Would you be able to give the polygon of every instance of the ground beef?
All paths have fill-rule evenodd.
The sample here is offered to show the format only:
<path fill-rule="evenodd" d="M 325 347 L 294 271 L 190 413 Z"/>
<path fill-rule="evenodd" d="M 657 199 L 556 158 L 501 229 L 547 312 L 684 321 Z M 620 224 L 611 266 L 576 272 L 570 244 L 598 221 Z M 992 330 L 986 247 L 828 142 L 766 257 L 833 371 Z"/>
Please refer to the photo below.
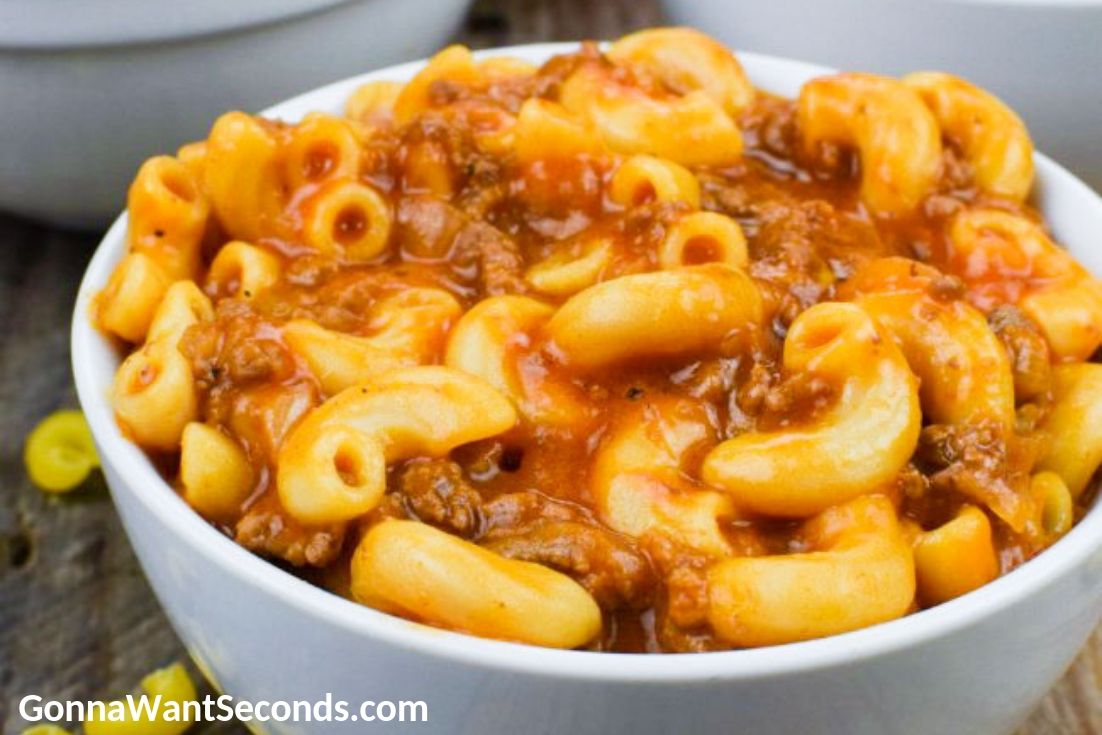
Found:
<path fill-rule="evenodd" d="M 509 493 L 487 501 L 467 477 L 459 463 L 445 459 L 427 459 L 407 463 L 398 476 L 395 490 L 389 496 L 413 517 L 464 538 L 476 541 L 503 556 L 542 564 L 570 575 L 591 593 L 604 609 L 641 609 L 651 604 L 655 581 L 649 561 L 626 539 L 597 525 L 580 509 L 534 492 Z"/>
<path fill-rule="evenodd" d="M 992 421 L 958 425 L 932 424 L 922 430 L 914 458 L 916 465 L 929 476 L 931 495 L 956 496 L 987 507 L 1013 527 L 1020 527 L 1029 511 L 1027 494 L 1029 477 L 1025 468 L 1031 465 L 1014 452 L 1013 437 L 1006 436 L 1002 428 Z"/>
<path fill-rule="evenodd" d="M 322 402 L 314 381 L 304 380 L 285 385 L 260 385 L 234 391 L 213 391 L 208 399 L 208 416 L 215 421 L 229 427 L 232 432 L 244 445 L 250 455 L 265 458 L 272 463 L 272 468 L 284 440 L 298 423 L 308 412 Z"/>
<path fill-rule="evenodd" d="M 294 357 L 289 348 L 276 338 L 276 331 L 269 330 L 265 319 L 253 310 L 247 302 L 231 299 L 218 301 L 214 320 L 190 326 L 181 339 L 180 350 L 191 362 L 200 389 L 213 389 L 222 384 L 231 383 L 239 387 L 255 383 L 280 381 L 291 378 L 296 368 Z"/>
<path fill-rule="evenodd" d="M 296 567 L 304 566 L 323 567 L 331 563 L 340 555 L 345 535 L 345 526 L 341 524 L 332 524 L 321 527 L 307 527 L 293 519 L 281 506 L 274 492 L 270 491 L 248 509 L 235 525 L 235 540 L 244 547 L 259 554 L 280 559 Z"/>
<path fill-rule="evenodd" d="M 488 548 L 506 557 L 539 563 L 568 574 L 591 593 L 603 609 L 612 610 L 624 608 L 643 609 L 651 604 L 656 581 L 650 563 L 628 540 L 599 527 L 572 521 L 552 521 L 537 524 L 527 531 L 498 538 L 486 544 Z"/>
<path fill-rule="evenodd" d="M 840 275 L 848 275 L 858 263 L 868 259 L 892 254 L 881 240 L 874 226 L 866 220 L 839 210 L 825 200 L 812 199 L 793 203 L 783 201 L 763 204 L 760 211 L 761 222 L 756 237 L 751 239 L 752 274 L 769 281 L 784 275 L 783 282 L 796 282 L 798 276 L 821 285 L 830 283 Z"/>
<path fill-rule="evenodd" d="M 661 650 L 675 652 L 705 652 L 723 648 L 712 633 L 707 621 L 709 598 L 707 571 L 715 559 L 695 552 L 660 534 L 652 534 L 644 542 L 646 554 L 664 579 L 663 594 L 657 598 L 654 634 Z"/>
<path fill-rule="evenodd" d="M 1051 358 L 1048 344 L 1036 325 L 1015 306 L 1005 304 L 992 311 L 988 318 L 992 329 L 1002 342 L 1009 356 L 1014 379 L 1015 395 L 1019 402 L 1027 402 L 1048 392 L 1050 386 Z"/>
<path fill-rule="evenodd" d="M 468 218 L 462 211 L 446 202 L 427 196 L 405 198 L 399 206 L 397 221 L 398 227 L 396 237 L 405 251 L 416 258 L 449 261 L 463 280 L 481 296 L 527 292 L 527 286 L 523 278 L 524 260 L 519 247 L 512 239 L 490 224 Z"/>
<path fill-rule="evenodd" d="M 454 241 L 453 261 L 458 264 L 469 263 L 477 265 L 481 292 L 485 296 L 521 293 L 528 292 L 528 287 L 523 277 L 524 261 L 518 246 L 513 240 L 494 227 L 483 222 L 471 222 L 460 230 Z"/>
<path fill-rule="evenodd" d="M 468 482 L 460 465 L 445 459 L 428 459 L 408 463 L 400 473 L 397 492 L 412 515 L 424 522 L 438 527 L 465 538 L 472 538 L 480 535 L 484 526 L 481 494 Z"/>
<path fill-rule="evenodd" d="M 525 490 L 498 495 L 483 506 L 486 523 L 486 535 L 491 540 L 524 530 L 534 524 L 547 521 L 571 521 L 581 519 L 585 517 L 579 508 L 563 503 L 556 502 L 536 491 Z"/>

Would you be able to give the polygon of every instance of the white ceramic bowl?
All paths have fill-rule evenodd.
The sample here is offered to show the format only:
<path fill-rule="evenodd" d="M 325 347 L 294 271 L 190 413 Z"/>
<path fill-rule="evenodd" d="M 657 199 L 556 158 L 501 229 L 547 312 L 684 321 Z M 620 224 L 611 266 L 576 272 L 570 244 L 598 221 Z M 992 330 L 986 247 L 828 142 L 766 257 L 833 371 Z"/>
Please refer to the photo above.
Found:
<path fill-rule="evenodd" d="M 839 68 L 897 74 L 926 69 L 955 72 L 997 93 L 1024 117 L 1039 147 L 1102 192 L 1102 0 L 663 0 L 667 13 L 677 22 L 698 27 L 735 48 L 770 54 L 813 58 Z"/>
<path fill-rule="evenodd" d="M 141 0 L 0 0 L 0 208 L 66 225 L 104 227 L 125 204 L 126 189 L 136 167 L 148 157 L 205 136 L 215 116 L 228 109 L 254 110 L 338 77 L 430 53 L 442 44 L 457 26 L 470 0 L 192 0 L 170 3 Z"/>
<path fill-rule="evenodd" d="M 253 699 L 322 699 L 327 692 L 341 700 L 425 700 L 431 721 L 415 730 L 427 733 L 575 733 L 613 735 L 726 732 L 935 735 L 1011 732 L 1065 669 L 1097 622 L 1102 606 L 1102 502 L 1063 539 L 1034 560 L 976 592 L 900 620 L 827 639 L 763 649 L 717 653 L 648 656 L 549 650 L 486 640 L 432 629 L 371 610 L 323 591 L 248 553 L 201 520 L 165 483 L 141 451 L 120 435 L 107 400 L 118 353 L 89 323 L 89 301 L 124 252 L 125 216 L 110 229 L 89 267 L 77 303 L 71 344 L 76 382 L 121 518 L 152 586 L 189 651 L 218 688 L 235 696 Z M 1064 170 L 1039 154 L 1035 197 L 1057 236 L 1094 272 L 1101 273 L 1102 200 Z M 371 78 L 407 79 L 420 65 L 419 61 L 331 85 L 266 111 L 269 115 L 292 120 L 313 109 L 335 111 L 354 86 Z M 793 96 L 803 81 L 828 70 L 797 62 L 743 53 L 742 61 L 759 87 Z M 266 724 L 264 731 L 281 734 L 359 732 L 362 724 Z M 572 45 L 537 45 L 506 50 L 533 61 L 576 48 Z"/>

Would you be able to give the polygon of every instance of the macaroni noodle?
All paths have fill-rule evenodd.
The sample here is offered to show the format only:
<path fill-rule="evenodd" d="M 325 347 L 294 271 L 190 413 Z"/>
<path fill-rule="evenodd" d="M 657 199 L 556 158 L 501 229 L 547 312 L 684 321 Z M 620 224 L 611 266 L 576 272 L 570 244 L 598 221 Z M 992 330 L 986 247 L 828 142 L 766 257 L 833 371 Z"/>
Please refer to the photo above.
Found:
<path fill-rule="evenodd" d="M 245 548 L 362 605 L 438 628 L 532 645 L 620 652 L 691 652 L 786 643 L 855 630 L 972 593 L 1058 542 L 1095 498 L 1102 453 L 1102 285 L 1052 239 L 1028 196 L 1033 176 L 1032 143 L 1022 121 L 993 95 L 949 74 L 921 72 L 898 79 L 852 72 L 812 78 L 792 100 L 754 89 L 733 52 L 694 29 L 662 27 L 555 56 L 538 65 L 449 46 L 406 81 L 374 79 L 353 90 L 343 108 L 279 122 L 232 111 L 217 119 L 206 138 L 144 163 L 130 191 L 127 249 L 93 306 L 96 322 L 123 353 L 111 395 L 119 424 L 193 509 Z M 95 459 L 80 426 L 50 422 L 27 445 L 26 462 L 39 485 L 58 491 L 78 484 Z"/>

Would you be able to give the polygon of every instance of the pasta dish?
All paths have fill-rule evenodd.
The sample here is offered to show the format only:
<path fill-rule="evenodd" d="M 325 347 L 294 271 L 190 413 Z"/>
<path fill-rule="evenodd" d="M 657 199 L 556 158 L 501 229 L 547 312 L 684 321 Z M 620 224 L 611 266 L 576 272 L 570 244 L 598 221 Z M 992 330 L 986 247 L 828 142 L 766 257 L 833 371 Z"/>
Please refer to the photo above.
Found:
<path fill-rule="evenodd" d="M 959 597 L 1026 562 L 1066 533 L 1087 506 L 1102 453 L 1102 366 L 1091 361 L 1102 341 L 1102 286 L 1053 240 L 1028 198 L 1034 176 L 1031 138 L 1019 117 L 990 93 L 948 73 L 918 72 L 899 79 L 847 72 L 813 79 L 791 101 L 754 88 L 732 52 L 696 30 L 669 28 L 637 32 L 605 46 L 587 43 L 538 67 L 507 57 L 481 58 L 458 46 L 443 50 L 407 82 L 371 81 L 353 93 L 342 116 L 318 112 L 292 124 L 231 111 L 215 121 L 208 138 L 143 164 L 129 192 L 128 251 L 95 304 L 97 323 L 127 354 L 116 375 L 112 401 L 121 427 L 152 459 L 189 505 L 236 542 L 318 585 L 378 610 L 445 629 L 542 646 L 630 652 L 698 652 L 794 642 L 863 628 Z"/>

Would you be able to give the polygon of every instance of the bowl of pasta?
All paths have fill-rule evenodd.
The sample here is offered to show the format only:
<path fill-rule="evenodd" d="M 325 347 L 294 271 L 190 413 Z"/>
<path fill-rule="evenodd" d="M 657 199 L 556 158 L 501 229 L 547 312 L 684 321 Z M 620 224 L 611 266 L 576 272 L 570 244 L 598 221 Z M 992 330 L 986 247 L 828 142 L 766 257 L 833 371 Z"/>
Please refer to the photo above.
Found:
<path fill-rule="evenodd" d="M 141 166 L 127 204 L 90 264 L 75 310 L 72 353 L 77 384 L 121 518 L 152 586 L 195 661 L 219 690 L 249 700 L 424 700 L 428 731 L 638 733 L 723 731 L 880 733 L 1011 732 L 1075 656 L 1102 610 L 1102 516 L 1093 479 L 1102 457 L 1102 305 L 1101 200 L 1061 167 L 1034 151 L 1022 121 L 997 98 L 963 79 L 929 71 L 892 79 L 729 50 L 695 30 L 654 28 L 605 44 L 546 44 L 473 53 L 462 47 L 327 86 L 253 116 L 235 111 L 218 118 L 206 139 Z M 346 721 L 262 725 L 268 733 L 359 731 Z"/>

